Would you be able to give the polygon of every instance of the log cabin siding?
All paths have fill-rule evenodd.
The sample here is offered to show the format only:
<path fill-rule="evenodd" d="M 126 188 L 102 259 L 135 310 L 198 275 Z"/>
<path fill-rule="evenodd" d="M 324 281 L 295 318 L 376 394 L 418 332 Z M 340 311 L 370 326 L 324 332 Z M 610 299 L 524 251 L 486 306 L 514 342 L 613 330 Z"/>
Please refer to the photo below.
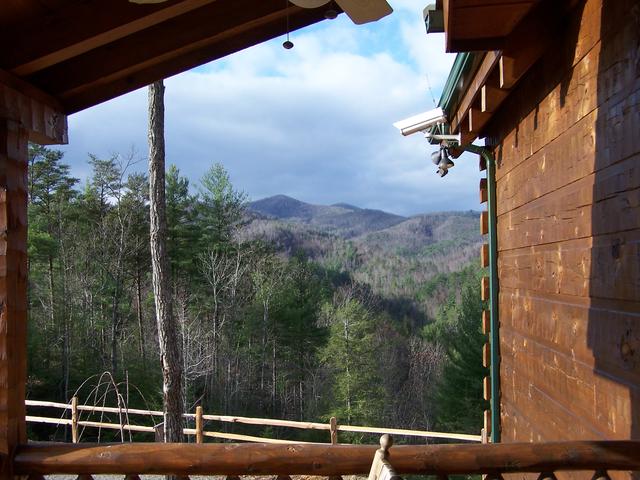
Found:
<path fill-rule="evenodd" d="M 501 417 L 503 442 L 584 439 L 640 439 L 640 3 L 632 0 L 590 0 L 578 3 L 554 44 L 522 79 L 486 127 L 488 144 L 494 147 L 497 161 L 498 267 L 500 285 Z"/>

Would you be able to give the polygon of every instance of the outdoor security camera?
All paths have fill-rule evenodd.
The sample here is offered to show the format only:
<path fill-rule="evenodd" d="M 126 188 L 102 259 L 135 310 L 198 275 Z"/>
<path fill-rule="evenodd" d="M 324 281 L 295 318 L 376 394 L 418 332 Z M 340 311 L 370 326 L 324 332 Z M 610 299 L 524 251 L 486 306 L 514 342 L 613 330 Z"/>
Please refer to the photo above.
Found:
<path fill-rule="evenodd" d="M 401 131 L 402 135 L 406 136 L 414 133 L 423 131 L 436 125 L 446 123 L 447 120 L 442 108 L 438 107 L 434 109 L 411 117 L 394 123 L 393 125 Z"/>

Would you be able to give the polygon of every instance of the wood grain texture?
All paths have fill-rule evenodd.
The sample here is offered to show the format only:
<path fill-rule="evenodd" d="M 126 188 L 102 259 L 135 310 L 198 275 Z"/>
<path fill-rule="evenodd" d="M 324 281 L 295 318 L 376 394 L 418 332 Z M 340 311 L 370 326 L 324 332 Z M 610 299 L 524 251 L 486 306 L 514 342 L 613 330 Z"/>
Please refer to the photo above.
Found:
<path fill-rule="evenodd" d="M 115 2 L 109 6 L 109 15 L 95 13 L 105 5 L 99 0 L 91 0 L 80 3 L 70 4 L 24 23 L 15 23 L 0 33 L 0 42 L 7 42 L 9 38 L 14 48 L 5 50 L 0 53 L 0 62 L 16 74 L 22 76 L 31 74 L 55 64 L 166 21 L 207 4 L 215 0 L 176 0 L 156 5 L 134 5 L 123 2 Z M 60 27 L 60 25 L 74 25 L 73 31 Z M 39 41 L 39 38 L 47 38 L 46 42 Z"/>
<path fill-rule="evenodd" d="M 337 475 L 366 474 L 369 470 L 376 447 L 361 445 L 276 445 L 254 444 L 135 444 L 98 445 L 84 444 L 79 445 L 59 444 L 21 446 L 15 454 L 16 473 L 123 474 L 134 472 L 139 474 L 224 475 L 282 475 L 305 474 L 328 476 Z M 526 443 L 478 445 L 439 445 L 393 446 L 389 452 L 389 461 L 400 474 L 439 474 L 507 472 L 532 472 L 579 469 L 598 469 L 605 465 L 612 470 L 640 469 L 640 443 L 627 441 L 607 442 L 578 442 L 535 444 Z"/>
<path fill-rule="evenodd" d="M 24 400 L 26 392 L 27 329 L 27 132 L 15 121 L 0 119 L 0 454 L 6 455 L 14 449 L 16 445 L 26 441 L 25 405 Z M 1 476 L 7 475 L 8 462 L 2 462 Z"/>
<path fill-rule="evenodd" d="M 156 57 L 149 57 L 143 61 L 130 67 L 113 72 L 106 76 L 97 78 L 72 90 L 66 90 L 60 97 L 67 113 L 73 113 L 144 86 L 160 78 L 166 78 L 212 61 L 216 60 L 276 37 L 283 33 L 284 17 L 282 12 L 275 12 L 274 14 L 239 26 L 231 32 L 226 32 L 218 36 L 209 37 Z M 290 32 L 325 19 L 323 12 L 316 9 L 299 9 L 289 17 Z"/>
<path fill-rule="evenodd" d="M 0 70 L 0 118 L 14 121 L 27 131 L 30 141 L 42 144 L 62 144 L 67 143 L 67 118 L 63 111 L 62 105 L 55 99 L 42 91 L 4 71 Z"/>
<path fill-rule="evenodd" d="M 553 37 L 553 45 L 521 79 L 484 130 L 497 156 L 498 256 L 500 289 L 501 413 L 502 432 L 504 441 L 546 441 L 557 438 L 640 438 L 640 296 L 640 134 L 640 60 L 639 56 L 640 32 L 636 18 L 628 14 L 639 9 L 635 1 L 589 0 L 577 3 L 574 13 L 568 17 L 563 33 Z"/>

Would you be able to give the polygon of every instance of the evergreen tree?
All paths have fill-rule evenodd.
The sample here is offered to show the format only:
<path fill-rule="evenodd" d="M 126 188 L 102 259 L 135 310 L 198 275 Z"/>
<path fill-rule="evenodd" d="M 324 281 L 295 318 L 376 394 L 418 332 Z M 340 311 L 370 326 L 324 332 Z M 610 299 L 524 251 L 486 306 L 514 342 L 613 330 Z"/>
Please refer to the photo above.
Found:
<path fill-rule="evenodd" d="M 472 433 L 476 434 L 481 430 L 483 422 L 483 412 L 487 407 L 482 391 L 482 380 L 489 372 L 482 366 L 482 349 L 486 339 L 481 328 L 482 303 L 480 299 L 479 278 L 475 275 L 469 277 L 463 286 L 461 300 L 458 305 L 450 305 L 442 309 L 439 324 L 447 326 L 439 331 L 439 342 L 445 345 L 447 355 L 437 393 L 437 422 L 440 428 L 447 431 Z"/>
<path fill-rule="evenodd" d="M 202 238 L 204 249 L 228 248 L 232 241 L 233 235 L 243 216 L 248 196 L 242 192 L 234 189 L 227 172 L 221 163 L 216 163 L 207 170 L 200 181 L 200 215 Z"/>
<path fill-rule="evenodd" d="M 379 374 L 378 356 L 376 355 L 379 345 L 375 338 L 380 319 L 359 299 L 343 289 L 337 302 L 325 306 L 324 315 L 330 323 L 330 332 L 327 344 L 320 356 L 332 373 L 331 393 L 332 391 L 332 401 L 327 416 L 335 416 L 346 424 L 368 425 L 377 424 L 385 401 L 384 392 Z"/>

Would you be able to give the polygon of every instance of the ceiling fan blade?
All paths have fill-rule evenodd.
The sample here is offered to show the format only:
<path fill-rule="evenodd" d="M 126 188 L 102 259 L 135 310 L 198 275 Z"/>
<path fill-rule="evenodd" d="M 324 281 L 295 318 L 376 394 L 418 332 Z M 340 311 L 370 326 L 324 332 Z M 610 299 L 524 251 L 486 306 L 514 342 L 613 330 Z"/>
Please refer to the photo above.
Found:
<path fill-rule="evenodd" d="M 335 0 L 338 4 L 351 19 L 357 25 L 376 21 L 388 15 L 393 12 L 393 10 L 386 0 Z"/>
<path fill-rule="evenodd" d="M 330 0 L 289 0 L 291 3 L 297 6 L 304 8 L 316 8 L 328 3 L 329 3 Z"/>

